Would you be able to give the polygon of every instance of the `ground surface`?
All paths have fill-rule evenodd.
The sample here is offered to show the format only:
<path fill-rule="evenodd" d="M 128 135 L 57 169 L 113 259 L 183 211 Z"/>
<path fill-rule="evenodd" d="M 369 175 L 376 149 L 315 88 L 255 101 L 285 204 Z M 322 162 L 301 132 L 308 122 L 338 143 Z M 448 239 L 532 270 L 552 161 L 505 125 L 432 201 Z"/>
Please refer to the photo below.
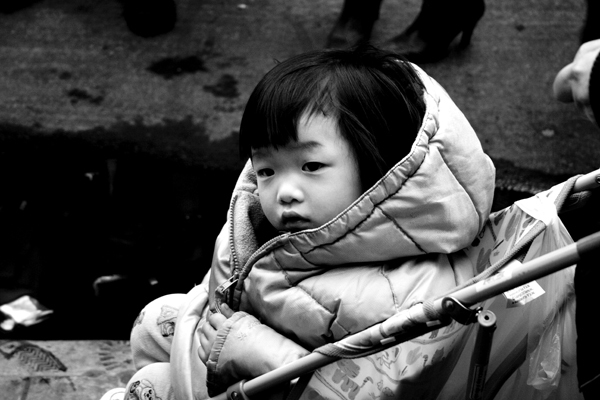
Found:
<path fill-rule="evenodd" d="M 119 341 L 7 341 L 0 343 L 0 388 L 3 399 L 40 400 L 62 400 L 99 399 L 110 387 L 124 387 L 134 372 L 127 342 Z"/>
<path fill-rule="evenodd" d="M 238 167 L 235 138 L 245 100 L 260 77 L 277 61 L 306 50 L 321 48 L 341 6 L 341 0 L 316 1 L 205 1 L 178 0 L 178 20 L 172 32 L 149 39 L 131 34 L 124 21 L 120 1 L 44 0 L 10 14 L 0 15 L 0 71 L 0 124 L 3 140 L 61 139 L 63 147 L 91 151 L 86 145 L 120 157 L 134 153 L 158 156 L 184 163 L 228 169 Z M 490 2 L 476 30 L 470 50 L 422 67 L 444 85 L 476 129 L 488 154 L 508 170 L 515 168 L 548 175 L 545 179 L 594 169 L 600 134 L 571 107 L 556 103 L 551 96 L 551 85 L 557 70 L 574 56 L 585 13 L 584 1 L 534 0 L 517 2 L 503 1 Z M 382 45 L 408 25 L 419 9 L 419 1 L 385 1 L 372 40 Z M 500 179 L 533 180 L 532 176 L 500 176 Z"/>

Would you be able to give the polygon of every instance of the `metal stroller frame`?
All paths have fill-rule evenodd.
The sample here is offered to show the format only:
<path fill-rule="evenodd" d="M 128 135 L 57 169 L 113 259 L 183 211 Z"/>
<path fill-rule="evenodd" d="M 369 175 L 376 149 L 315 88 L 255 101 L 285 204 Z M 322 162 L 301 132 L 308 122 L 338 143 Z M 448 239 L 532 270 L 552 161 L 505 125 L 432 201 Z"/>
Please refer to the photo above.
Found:
<path fill-rule="evenodd" d="M 336 346 L 356 352 L 356 357 L 363 357 L 415 338 L 450 324 L 454 320 L 464 325 L 477 322 L 479 326 L 474 349 L 472 354 L 467 389 L 466 400 L 483 399 L 489 356 L 497 317 L 490 311 L 484 310 L 480 307 L 470 308 L 499 294 L 578 263 L 585 257 L 595 254 L 600 254 L 600 232 L 596 232 L 575 242 L 522 264 L 517 261 L 512 262 L 511 274 L 498 273 L 480 281 L 428 302 L 417 304 L 396 314 L 382 322 L 327 346 Z M 248 399 L 266 390 L 301 377 L 310 377 L 310 372 L 343 358 L 324 354 L 316 350 L 301 359 L 250 380 L 243 380 L 229 387 L 228 391 L 208 400 L 237 400 Z M 570 193 L 575 193 L 587 191 L 600 187 L 600 169 L 578 177 Z M 299 393 L 304 389 L 304 385 L 296 384 L 296 389 Z M 499 388 L 492 388 L 492 394 Z M 487 389 L 486 398 L 491 394 Z"/>

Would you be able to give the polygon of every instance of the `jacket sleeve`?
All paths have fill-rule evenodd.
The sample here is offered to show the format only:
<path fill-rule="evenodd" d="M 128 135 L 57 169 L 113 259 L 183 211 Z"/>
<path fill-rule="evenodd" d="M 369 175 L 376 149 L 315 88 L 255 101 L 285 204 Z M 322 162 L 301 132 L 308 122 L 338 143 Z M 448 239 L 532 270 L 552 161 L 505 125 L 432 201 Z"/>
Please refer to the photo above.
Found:
<path fill-rule="evenodd" d="M 309 351 L 267 326 L 259 322 L 257 318 L 245 312 L 235 312 L 223 325 L 219 330 L 207 362 L 207 387 L 211 396 L 224 392 L 229 386 L 243 379 L 249 379 L 259 376 L 307 355 Z"/>

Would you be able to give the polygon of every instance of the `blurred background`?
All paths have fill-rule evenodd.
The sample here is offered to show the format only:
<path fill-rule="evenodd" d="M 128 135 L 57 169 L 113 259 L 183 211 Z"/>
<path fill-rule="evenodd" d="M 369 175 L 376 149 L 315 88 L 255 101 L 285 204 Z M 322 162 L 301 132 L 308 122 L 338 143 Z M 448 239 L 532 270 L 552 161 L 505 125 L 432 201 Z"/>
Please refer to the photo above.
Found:
<path fill-rule="evenodd" d="M 37 310 L 53 310 L 43 321 L 28 326 L 3 320 L 0 339 L 127 339 L 132 322 L 143 305 L 162 294 L 187 291 L 200 282 L 209 267 L 214 240 L 225 219 L 232 187 L 243 164 L 237 152 L 237 130 L 246 100 L 257 81 L 279 60 L 333 43 L 331 33 L 345 4 L 343 0 L 252 0 L 242 1 L 220 0 L 3 0 L 0 4 L 0 307 L 28 295 Z M 584 0 L 490 0 L 467 48 L 458 52 L 452 47 L 441 59 L 417 62 L 446 88 L 478 133 L 485 151 L 492 157 L 498 170 L 495 210 L 573 176 L 599 168 L 600 131 L 573 106 L 554 101 L 551 85 L 559 69 L 572 59 L 579 45 L 588 7 Z M 380 46 L 394 48 L 389 40 L 404 31 L 421 11 L 421 0 L 385 0 L 371 31 L 371 40 Z"/>

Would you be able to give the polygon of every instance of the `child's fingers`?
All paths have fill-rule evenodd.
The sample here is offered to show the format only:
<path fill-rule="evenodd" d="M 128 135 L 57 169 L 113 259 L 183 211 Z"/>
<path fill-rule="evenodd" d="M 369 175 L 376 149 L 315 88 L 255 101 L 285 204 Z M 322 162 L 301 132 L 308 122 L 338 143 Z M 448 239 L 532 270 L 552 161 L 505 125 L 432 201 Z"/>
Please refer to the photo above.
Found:
<path fill-rule="evenodd" d="M 209 344 L 208 340 L 204 335 L 200 335 L 200 343 L 201 345 L 199 349 L 198 348 L 198 353 L 199 357 L 205 365 L 208 359 L 208 354 L 210 354 L 210 348 L 208 348 Z"/>
<path fill-rule="evenodd" d="M 206 363 L 217 335 L 217 331 L 228 318 L 224 315 L 219 313 L 213 313 L 201 325 L 199 330 L 200 332 L 200 347 L 198 350 L 198 355 L 204 364 Z M 228 308 L 226 309 L 230 312 L 233 312 Z"/>
<path fill-rule="evenodd" d="M 221 326 L 227 319 L 228 318 L 224 315 L 220 313 L 214 313 L 208 317 L 208 321 L 209 321 L 211 326 L 216 330 L 218 330 Z"/>
<path fill-rule="evenodd" d="M 234 312 L 226 303 L 222 303 L 220 306 L 221 312 L 226 318 L 230 318 L 234 313 Z"/>
<path fill-rule="evenodd" d="M 213 341 L 216 336 L 217 328 L 215 328 L 211 322 L 211 319 L 209 318 L 202 324 L 200 330 L 202 334 L 202 336 L 206 337 L 209 341 Z"/>
<path fill-rule="evenodd" d="M 214 341 L 214 336 L 216 336 L 216 332 L 210 325 L 206 320 L 200 327 L 200 347 L 198 350 L 198 354 L 202 362 L 206 364 L 209 355 L 212 348 L 212 345 Z"/>

